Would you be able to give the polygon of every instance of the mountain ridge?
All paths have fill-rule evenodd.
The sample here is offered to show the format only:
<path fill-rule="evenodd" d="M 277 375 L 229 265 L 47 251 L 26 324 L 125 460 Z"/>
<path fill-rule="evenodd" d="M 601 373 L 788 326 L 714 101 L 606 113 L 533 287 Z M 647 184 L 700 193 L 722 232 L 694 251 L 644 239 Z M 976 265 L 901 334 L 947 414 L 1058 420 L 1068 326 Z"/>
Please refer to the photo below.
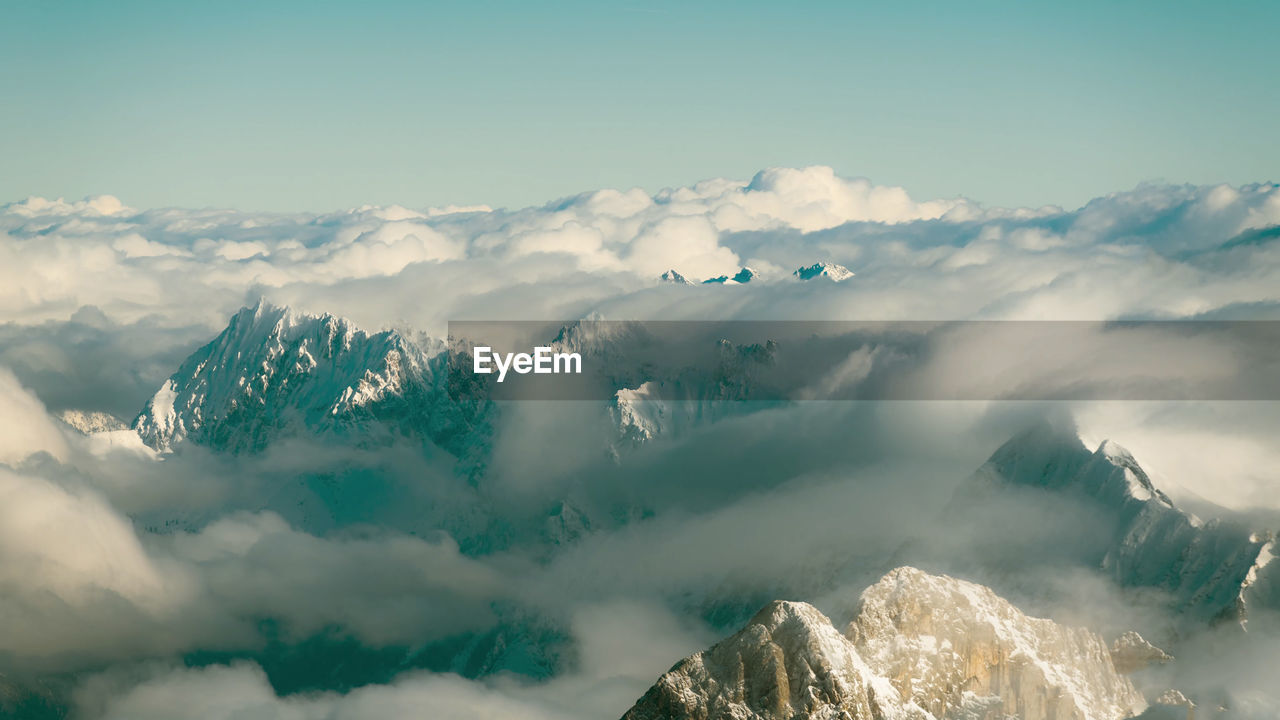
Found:
<path fill-rule="evenodd" d="M 1117 672 L 1106 644 L 1093 632 L 1027 616 L 990 589 L 945 575 L 931 575 L 910 566 L 891 571 L 861 594 L 856 614 L 842 632 L 812 604 L 777 600 L 763 607 L 742 629 L 708 649 L 676 663 L 624 716 L 622 720 L 871 720 L 939 720 L 947 718 L 1046 720 L 1121 720 L 1142 712 L 1147 704 L 1129 680 Z"/>

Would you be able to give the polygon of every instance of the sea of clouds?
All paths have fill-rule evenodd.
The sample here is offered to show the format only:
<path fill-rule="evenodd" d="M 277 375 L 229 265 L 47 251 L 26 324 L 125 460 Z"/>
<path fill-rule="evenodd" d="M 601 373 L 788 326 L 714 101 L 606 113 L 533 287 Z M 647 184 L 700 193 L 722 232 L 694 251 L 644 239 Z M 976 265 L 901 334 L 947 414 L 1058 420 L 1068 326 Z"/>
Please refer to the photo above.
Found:
<path fill-rule="evenodd" d="M 128 421 L 187 354 L 216 335 L 235 311 L 258 300 L 350 317 L 366 329 L 410 328 L 439 336 L 454 319 L 825 319 L 1280 319 L 1280 186 L 1148 186 L 1098 197 L 1081 208 L 1001 209 L 960 198 L 920 202 L 905 192 L 816 168 L 764 170 L 749 181 L 719 179 L 659 192 L 600 190 L 524 209 L 367 207 L 327 214 L 269 214 L 210 209 L 134 209 L 107 195 L 76 202 L 30 198 L 0 208 L 0 676 L 22 687 L 44 687 L 82 717 L 169 718 L 178 706 L 201 718 L 616 717 L 675 660 L 712 642 L 718 632 L 693 607 L 713 593 L 767 599 L 772 592 L 855 593 L 859 575 L 827 583 L 855 559 L 885 557 L 939 512 L 957 483 L 1035 412 L 1027 407 L 978 402 L 779 409 L 724 421 L 690 439 L 673 439 L 621 468 L 569 446 L 533 468 L 527 460 L 598 417 L 550 407 L 565 420 L 498 437 L 493 462 L 494 505 L 515 507 L 556 497 L 564 477 L 598 477 L 602 495 L 643 494 L 654 515 L 603 529 L 551 559 L 514 549 L 476 557 L 447 534 L 410 532 L 400 525 L 313 532 L 253 506 L 261 478 L 353 459 L 322 447 L 284 448 L 256 459 L 227 459 L 194 451 L 165 460 L 121 438 L 85 437 L 56 419 L 65 410 L 102 411 Z M 1111 436 L 1127 446 L 1175 498 L 1211 513 L 1222 506 L 1258 514 L 1280 510 L 1280 418 L 1274 403 L 1078 403 L 1071 410 L 1091 443 Z M 574 651 L 562 670 L 542 683 L 507 675 L 479 680 L 416 671 L 351 691 L 279 696 L 250 656 L 265 647 L 264 618 L 286 643 L 332 632 L 368 648 L 420 646 L 456 633 L 489 628 L 515 603 L 563 628 Z M 423 498 L 459 492 L 430 464 L 407 454 L 378 460 L 416 479 Z M 745 266 L 760 272 L 750 284 L 676 286 L 657 280 L 668 268 L 698 282 Z M 856 273 L 846 282 L 796 280 L 791 271 L 817 262 L 839 263 Z M 1106 588 L 1079 581 L 1071 586 L 1107 612 L 1124 607 Z M 229 662 L 186 668 L 181 659 L 197 651 L 226 653 Z"/>

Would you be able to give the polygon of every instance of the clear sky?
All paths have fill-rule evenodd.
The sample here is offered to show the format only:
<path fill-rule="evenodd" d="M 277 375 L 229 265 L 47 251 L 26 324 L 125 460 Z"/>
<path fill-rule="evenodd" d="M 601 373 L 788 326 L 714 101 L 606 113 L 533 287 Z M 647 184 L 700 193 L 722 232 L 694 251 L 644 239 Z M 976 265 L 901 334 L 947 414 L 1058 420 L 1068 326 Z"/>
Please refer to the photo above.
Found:
<path fill-rule="evenodd" d="M 94 2 L 7 0 L 0 7 L 0 200 L 113 193 L 132 206 L 227 206 L 257 210 L 328 210 L 364 204 L 521 206 L 604 186 L 655 189 L 721 176 L 747 178 L 762 166 L 827 164 L 844 174 L 905 186 L 916 198 L 963 195 L 997 205 L 1076 204 L 1148 180 L 1202 183 L 1280 180 L 1280 89 L 1275 48 L 1280 32 L 1280 2 L 700 2 L 236 2 Z"/>

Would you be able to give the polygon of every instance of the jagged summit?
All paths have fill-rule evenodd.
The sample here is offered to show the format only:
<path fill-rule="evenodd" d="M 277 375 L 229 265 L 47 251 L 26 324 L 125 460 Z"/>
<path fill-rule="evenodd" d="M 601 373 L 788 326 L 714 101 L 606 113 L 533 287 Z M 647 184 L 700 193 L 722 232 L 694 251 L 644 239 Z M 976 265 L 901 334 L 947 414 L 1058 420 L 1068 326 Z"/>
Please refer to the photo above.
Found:
<path fill-rule="evenodd" d="M 1059 420 L 1040 423 L 1017 435 L 995 451 L 958 498 L 962 507 L 965 497 L 1008 486 L 1062 494 L 1089 507 L 1090 521 L 1096 524 L 1079 550 L 1079 563 L 1104 569 L 1122 586 L 1158 588 L 1166 593 L 1173 608 L 1209 620 L 1244 619 L 1250 601 L 1269 607 L 1280 606 L 1280 594 L 1274 568 L 1265 562 L 1266 542 L 1242 522 L 1220 519 L 1207 523 L 1177 507 L 1170 497 L 1157 488 L 1132 454 L 1109 439 L 1090 452 L 1072 423 Z"/>
<path fill-rule="evenodd" d="M 694 283 L 690 281 L 674 269 L 670 269 L 660 275 L 659 280 L 664 283 L 680 285 L 693 285 Z"/>
<path fill-rule="evenodd" d="M 854 277 L 854 273 L 845 267 L 834 263 L 821 262 L 808 266 L 799 268 L 793 272 L 794 276 L 801 280 L 807 281 L 817 278 L 825 278 L 835 282 L 840 282 Z"/>
<path fill-rule="evenodd" d="M 1086 492 L 1103 501 L 1121 503 L 1127 498 L 1143 502 L 1151 500 L 1172 508 L 1173 504 L 1168 496 L 1157 488 L 1129 451 L 1114 441 L 1105 439 L 1093 452 L 1088 449 L 1073 421 L 1064 417 L 1043 420 L 1015 436 L 994 452 L 982 471 L 1006 483 L 1055 489 L 1069 489 Z"/>
<path fill-rule="evenodd" d="M 1130 674 L 1154 665 L 1159 665 L 1171 662 L 1174 658 L 1163 650 L 1153 645 L 1134 630 L 1123 633 L 1113 641 L 1110 651 L 1113 662 L 1118 672 L 1125 674 Z"/>
<path fill-rule="evenodd" d="M 278 437 L 294 434 L 344 434 L 356 427 L 373 439 L 388 432 L 419 435 L 436 440 L 453 440 L 477 419 L 449 403 L 443 380 L 444 346 L 437 343 L 425 348 L 392 330 L 368 333 L 348 320 L 327 314 L 312 315 L 264 302 L 239 310 L 216 339 L 191 355 L 160 388 L 132 424 L 146 445 L 167 452 L 186 440 L 230 452 L 258 451 Z"/>
<path fill-rule="evenodd" d="M 871 671 L 850 641 L 839 632 L 825 615 L 805 602 L 774 601 L 757 613 L 740 632 L 674 665 L 624 716 L 622 720 L 671 720 L 689 718 L 708 720 L 817 720 L 891 718 L 934 720 L 917 708 L 909 711 L 891 684 Z"/>
<path fill-rule="evenodd" d="M 1103 639 L 1090 632 L 1027 616 L 984 586 L 905 567 L 892 571 L 861 595 L 857 614 L 842 633 L 815 607 L 801 602 L 774 601 L 761 610 L 738 633 L 672 667 L 623 718 L 629 720 L 700 718 L 707 720 L 854 720 L 1018 717 L 1027 720 L 1120 720 L 1142 711 L 1146 705 L 1129 680 L 1116 672 Z"/>
<path fill-rule="evenodd" d="M 743 267 L 734 276 L 723 275 L 708 279 L 703 281 L 703 284 L 727 284 L 731 285 L 738 284 L 744 284 L 750 282 L 753 278 L 758 277 L 758 273 L 753 269 L 749 267 Z"/>
<path fill-rule="evenodd" d="M 868 663 L 878 672 L 892 678 L 898 691 L 938 717 L 968 717 L 1073 718 L 1086 719 L 1130 717 L 1146 708 L 1142 697 L 1129 681 L 1116 672 L 1104 640 L 1088 630 L 1063 626 L 1050 620 L 1030 617 L 987 587 L 944 575 L 933 575 L 910 566 L 893 570 L 861 594 L 857 614 L 846 630 Z"/>
<path fill-rule="evenodd" d="M 78 410 L 72 409 L 59 413 L 58 418 L 64 423 L 82 434 L 89 435 L 99 433 L 127 430 L 128 425 L 123 421 L 107 412 Z"/>

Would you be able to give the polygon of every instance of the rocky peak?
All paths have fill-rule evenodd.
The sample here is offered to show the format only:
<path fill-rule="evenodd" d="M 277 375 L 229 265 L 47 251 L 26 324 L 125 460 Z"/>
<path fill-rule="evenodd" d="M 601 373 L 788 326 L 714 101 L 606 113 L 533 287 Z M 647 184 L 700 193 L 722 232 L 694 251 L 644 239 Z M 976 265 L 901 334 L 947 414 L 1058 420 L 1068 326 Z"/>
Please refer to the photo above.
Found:
<path fill-rule="evenodd" d="M 817 278 L 825 278 L 834 282 L 841 282 L 855 276 L 854 273 L 845 267 L 834 263 L 821 262 L 808 266 L 799 268 L 793 272 L 794 276 L 801 280 L 811 280 Z"/>
<path fill-rule="evenodd" d="M 624 720 L 674 720 L 694 717 L 705 720 L 767 720 L 904 718 L 929 719 L 927 713 L 906 711 L 890 684 L 872 674 L 847 638 L 841 635 L 826 616 L 807 603 L 776 601 L 761 609 L 742 630 L 708 650 L 681 661 L 667 673 L 624 715 Z"/>
<path fill-rule="evenodd" d="M 89 411 L 72 409 L 61 412 L 58 417 L 62 422 L 79 432 L 86 435 L 127 430 L 128 424 L 111 414 L 99 411 Z"/>
<path fill-rule="evenodd" d="M 262 302 L 238 312 L 216 339 L 191 355 L 147 403 L 132 425 L 146 444 L 158 450 L 169 451 L 185 440 L 232 452 L 259 451 L 279 436 L 300 433 L 341 433 L 351 427 L 369 428 L 369 422 L 381 423 L 396 432 L 458 438 L 458 423 L 471 424 L 450 408 L 441 370 L 446 359 L 442 345 L 423 348 L 395 331 L 365 332 L 348 320 L 327 314 L 315 316 Z"/>
<path fill-rule="evenodd" d="M 1142 711 L 1146 704 L 1131 683 L 1116 672 L 1108 648 L 1100 637 L 1086 629 L 1065 627 L 1050 620 L 1029 617 L 985 586 L 905 567 L 894 570 L 862 594 L 857 615 L 845 631 L 873 669 L 889 678 L 901 695 L 941 718 L 976 713 L 978 717 L 1015 716 L 1025 720 L 1125 718 Z"/>
<path fill-rule="evenodd" d="M 1103 568 L 1122 586 L 1158 588 L 1166 592 L 1174 610 L 1184 611 L 1205 620 L 1242 619 L 1250 601 L 1280 606 L 1280 593 L 1271 591 L 1264 562 L 1261 572 L 1255 569 L 1266 555 L 1265 543 L 1242 522 L 1228 519 L 1206 523 L 1177 507 L 1170 497 L 1157 488 L 1132 454 L 1114 441 L 1104 441 L 1092 452 L 1084 445 L 1073 422 L 1060 419 L 1041 422 L 1009 440 L 975 473 L 974 481 L 957 497 L 1010 487 L 1026 488 L 1062 494 L 1084 503 L 1104 533 L 1090 538 L 1078 561 L 1085 565 Z M 1252 579 L 1262 576 L 1256 588 Z"/>
<path fill-rule="evenodd" d="M 1110 651 L 1112 659 L 1117 671 L 1123 674 L 1130 674 L 1151 666 L 1171 662 L 1174 658 L 1161 649 L 1151 644 L 1135 631 L 1128 631 L 1119 636 L 1113 643 Z"/>
<path fill-rule="evenodd" d="M 856 720 L 970 718 L 985 720 L 1121 720 L 1143 711 L 1145 702 L 1128 680 L 1116 672 L 1104 641 L 1094 633 L 1027 616 L 983 586 L 906 567 L 894 570 L 862 594 L 855 617 L 842 634 L 821 611 L 805 603 L 777 601 L 764 607 L 742 630 L 722 642 L 677 664 L 624 716 L 624 720 L 745 720 Z"/>

